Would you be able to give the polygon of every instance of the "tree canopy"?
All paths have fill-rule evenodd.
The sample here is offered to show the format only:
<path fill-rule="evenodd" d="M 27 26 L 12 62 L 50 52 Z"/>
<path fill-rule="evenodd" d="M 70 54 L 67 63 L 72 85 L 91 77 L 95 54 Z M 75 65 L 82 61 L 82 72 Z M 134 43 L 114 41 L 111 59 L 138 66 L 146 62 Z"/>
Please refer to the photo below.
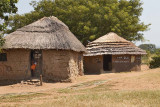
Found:
<path fill-rule="evenodd" d="M 143 49 L 144 50 L 149 51 L 151 53 L 155 53 L 156 52 L 156 48 L 155 44 L 142 44 L 138 46 L 140 47 L 139 48 Z"/>
<path fill-rule="evenodd" d="M 34 11 L 31 12 L 26 14 L 20 15 L 11 16 L 6 24 L 12 28 L 6 32 L 10 33 L 14 31 L 19 28 L 31 23 L 45 16 L 52 16 L 52 15 L 57 17 L 65 23 L 75 35 L 83 44 L 87 44 L 89 42 L 87 41 L 92 41 L 105 34 L 110 32 L 114 32 L 128 40 L 132 41 L 136 41 L 143 40 L 143 32 L 147 30 L 149 25 L 150 24 L 146 25 L 144 23 L 140 21 L 139 17 L 141 16 L 143 8 L 142 7 L 142 2 L 139 0 L 42 0 L 39 2 L 34 1 L 30 4 L 34 7 Z"/>
<path fill-rule="evenodd" d="M 17 11 L 17 7 L 14 5 L 19 1 L 17 0 L 0 0 L 0 46 L 2 46 L 4 42 L 3 35 L 6 28 L 7 27 L 4 22 L 8 20 L 8 14 L 12 13 L 16 13 Z"/>

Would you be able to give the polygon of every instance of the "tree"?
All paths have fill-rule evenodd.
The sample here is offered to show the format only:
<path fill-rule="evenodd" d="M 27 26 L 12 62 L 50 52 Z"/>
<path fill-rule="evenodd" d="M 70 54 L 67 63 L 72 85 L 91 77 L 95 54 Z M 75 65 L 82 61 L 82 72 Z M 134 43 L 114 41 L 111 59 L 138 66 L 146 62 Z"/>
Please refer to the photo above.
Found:
<path fill-rule="evenodd" d="M 32 2 L 32 6 L 34 7 L 34 11 L 31 11 L 33 12 L 22 15 L 17 15 L 10 17 L 10 22 L 6 24 L 13 28 L 7 32 L 9 33 L 12 32 L 19 28 L 24 26 L 44 16 L 52 16 L 52 15 L 57 17 L 64 22 L 83 44 L 87 44 L 88 41 L 91 41 L 96 39 L 99 37 L 104 35 L 109 32 L 114 32 L 128 40 L 132 41 L 143 40 L 143 33 L 141 32 L 148 30 L 149 23 L 148 25 L 146 25 L 140 21 L 139 16 L 140 18 L 143 9 L 142 4 L 140 0 L 43 0 L 39 2 Z"/>
<path fill-rule="evenodd" d="M 152 53 L 155 53 L 156 52 L 156 48 L 155 44 L 142 44 L 138 46 L 140 47 L 138 48 L 140 48 L 144 50 L 148 51 Z"/>
<path fill-rule="evenodd" d="M 4 44 L 4 40 L 3 35 L 5 32 L 4 32 L 7 26 L 6 25 L 4 22 L 5 21 L 9 20 L 8 19 L 8 14 L 12 13 L 16 13 L 17 11 L 17 7 L 14 5 L 19 1 L 17 0 L 0 0 L 0 47 Z"/>

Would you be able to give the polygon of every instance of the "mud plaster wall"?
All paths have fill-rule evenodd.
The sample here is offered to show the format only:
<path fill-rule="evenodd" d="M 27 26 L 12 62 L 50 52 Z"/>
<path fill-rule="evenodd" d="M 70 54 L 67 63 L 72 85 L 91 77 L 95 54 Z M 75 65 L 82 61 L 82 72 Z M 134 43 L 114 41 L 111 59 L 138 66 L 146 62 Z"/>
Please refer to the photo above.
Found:
<path fill-rule="evenodd" d="M 83 73 L 83 53 L 79 53 L 70 51 L 69 54 L 70 58 L 69 63 L 70 75 L 71 79 L 75 79 L 77 76 L 81 75 L 82 77 Z"/>
<path fill-rule="evenodd" d="M 112 72 L 119 72 L 134 71 L 140 71 L 141 69 L 141 56 L 139 55 L 113 55 L 112 58 Z M 134 56 L 135 56 L 135 61 L 133 62 L 131 62 L 131 57 Z"/>
<path fill-rule="evenodd" d="M 42 53 L 43 60 L 42 65 L 43 63 L 42 72 L 45 80 L 61 81 L 64 80 L 72 79 L 76 78 L 79 74 L 80 70 L 79 69 L 79 63 L 78 59 L 79 55 L 82 56 L 82 54 L 78 54 L 78 53 L 72 51 L 54 50 L 43 50 Z M 80 68 L 82 69 L 83 72 L 83 62 Z M 82 59 L 83 61 L 83 58 Z"/>
<path fill-rule="evenodd" d="M 30 65 L 29 60 L 30 50 L 18 49 L 14 49 L 10 50 L 6 50 L 4 51 L 7 55 L 7 61 L 0 61 L 0 81 L 5 80 L 22 80 L 30 77 Z"/>
<path fill-rule="evenodd" d="M 103 56 L 85 56 L 84 59 L 84 72 L 87 74 L 99 74 L 103 72 Z"/>

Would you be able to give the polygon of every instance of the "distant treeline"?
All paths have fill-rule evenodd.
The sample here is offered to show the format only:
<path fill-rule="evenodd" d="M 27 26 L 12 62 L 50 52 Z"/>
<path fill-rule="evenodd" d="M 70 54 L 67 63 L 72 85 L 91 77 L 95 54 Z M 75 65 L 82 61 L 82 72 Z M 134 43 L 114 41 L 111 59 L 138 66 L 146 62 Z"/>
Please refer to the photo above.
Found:
<path fill-rule="evenodd" d="M 160 48 L 157 48 L 155 44 L 142 44 L 138 46 L 140 47 L 139 48 L 143 49 L 144 50 L 149 51 L 151 53 L 155 53 L 160 52 Z"/>

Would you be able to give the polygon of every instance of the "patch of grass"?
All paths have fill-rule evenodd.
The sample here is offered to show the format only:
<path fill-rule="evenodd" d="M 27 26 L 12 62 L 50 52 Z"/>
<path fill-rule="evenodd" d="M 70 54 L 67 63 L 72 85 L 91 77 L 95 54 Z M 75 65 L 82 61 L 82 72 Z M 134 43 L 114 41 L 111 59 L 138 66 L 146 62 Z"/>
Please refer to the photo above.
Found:
<path fill-rule="evenodd" d="M 47 95 L 48 94 L 40 93 L 27 93 L 25 94 L 8 94 L 0 96 L 0 102 L 16 102 L 25 101 L 25 100 L 29 101 L 36 97 L 39 97 Z"/>
<path fill-rule="evenodd" d="M 135 107 L 158 107 L 160 104 L 160 90 L 148 90 L 142 91 L 144 90 L 136 91 L 127 91 L 113 90 L 109 89 L 114 85 L 112 84 L 101 84 L 103 85 L 99 85 L 93 88 L 82 89 L 76 90 L 72 89 L 62 90 L 66 93 L 70 95 L 64 96 L 57 98 L 59 100 L 54 101 L 50 101 L 47 103 L 42 104 L 41 106 L 52 106 L 61 107 L 63 104 L 64 106 L 65 107 L 104 107 L 108 106 L 111 107 L 118 107 L 123 106 L 130 107 L 134 106 Z M 142 75 L 141 79 L 142 78 L 148 78 L 148 75 Z M 158 77 L 155 75 L 154 75 L 154 76 Z"/>
<path fill-rule="evenodd" d="M 50 101 L 41 105 L 42 106 L 47 106 L 62 107 L 62 105 L 65 107 L 104 107 L 109 106 L 114 107 L 125 106 L 129 107 L 133 106 L 142 107 L 158 107 L 160 104 L 160 90 L 156 90 L 158 91 L 113 91 L 94 93 L 88 93 L 76 95 L 72 95 L 59 98 L 59 100 L 55 101 Z"/>
<path fill-rule="evenodd" d="M 81 88 L 90 86 L 94 85 L 98 85 L 103 83 L 107 81 L 105 80 L 95 80 L 93 81 L 85 82 L 83 83 L 71 86 L 70 88 L 80 88 L 83 87 Z"/>
<path fill-rule="evenodd" d="M 67 94 L 76 92 L 74 91 L 76 90 L 65 88 L 57 90 L 58 93 L 66 93 Z"/>
<path fill-rule="evenodd" d="M 85 82 L 83 83 L 74 85 L 66 88 L 60 89 L 56 92 L 61 93 L 69 93 L 67 94 L 72 93 L 77 93 L 78 90 L 78 92 L 89 91 L 94 91 L 92 89 L 94 88 L 90 89 L 91 88 L 87 89 L 84 88 L 92 86 L 97 86 L 97 88 L 101 87 L 101 83 L 102 84 L 106 82 L 106 80 L 95 80 L 93 81 Z"/>

